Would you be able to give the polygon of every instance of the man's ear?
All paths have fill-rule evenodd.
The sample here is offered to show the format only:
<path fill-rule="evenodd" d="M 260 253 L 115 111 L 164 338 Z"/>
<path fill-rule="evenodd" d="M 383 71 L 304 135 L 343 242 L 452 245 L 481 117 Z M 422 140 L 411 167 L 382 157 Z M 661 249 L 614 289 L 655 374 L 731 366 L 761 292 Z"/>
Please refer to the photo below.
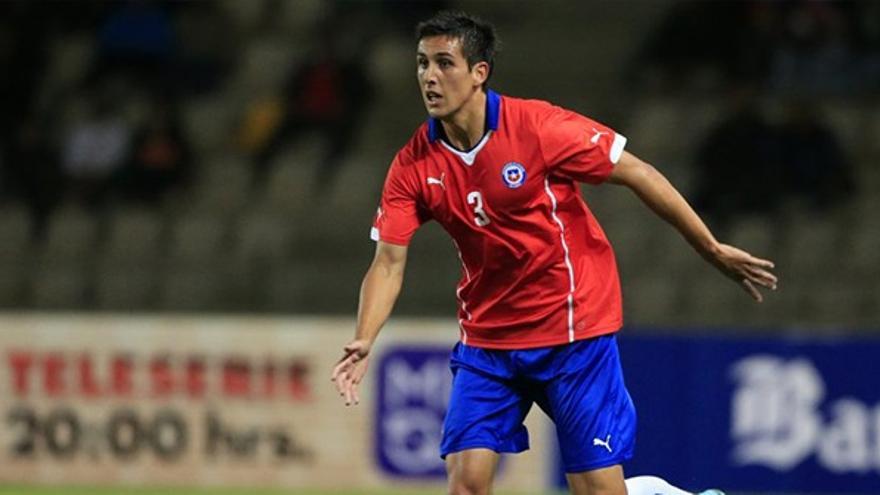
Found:
<path fill-rule="evenodd" d="M 480 61 L 475 64 L 471 69 L 471 73 L 474 78 L 476 84 L 482 86 L 487 80 L 490 74 L 490 67 L 487 61 Z"/>

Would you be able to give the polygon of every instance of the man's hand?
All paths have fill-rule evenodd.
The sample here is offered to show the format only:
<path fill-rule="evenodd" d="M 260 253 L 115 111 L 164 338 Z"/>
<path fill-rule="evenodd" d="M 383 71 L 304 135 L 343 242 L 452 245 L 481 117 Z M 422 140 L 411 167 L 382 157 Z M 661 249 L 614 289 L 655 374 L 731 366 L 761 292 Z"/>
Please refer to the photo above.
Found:
<path fill-rule="evenodd" d="M 710 261 L 727 276 L 741 285 L 747 293 L 758 302 L 763 302 L 763 296 L 755 285 L 771 290 L 776 290 L 778 281 L 777 277 L 770 271 L 775 267 L 774 263 L 768 260 L 758 258 L 738 248 L 724 244 L 718 244 L 717 248 L 712 252 Z"/>
<path fill-rule="evenodd" d="M 367 340 L 353 340 L 344 347 L 344 355 L 338 362 L 333 371 L 331 379 L 335 383 L 337 390 L 345 399 L 346 406 L 359 403 L 359 397 L 357 389 L 359 384 L 365 375 L 368 368 L 370 344 Z"/>

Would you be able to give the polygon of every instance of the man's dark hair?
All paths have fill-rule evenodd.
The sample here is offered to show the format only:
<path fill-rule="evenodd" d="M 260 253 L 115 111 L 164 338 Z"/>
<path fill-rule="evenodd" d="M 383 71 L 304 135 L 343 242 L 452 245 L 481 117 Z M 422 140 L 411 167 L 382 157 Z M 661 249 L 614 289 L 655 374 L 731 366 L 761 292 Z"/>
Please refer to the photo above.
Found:
<path fill-rule="evenodd" d="M 487 83 L 494 69 L 495 56 L 498 49 L 499 40 L 493 25 L 469 14 L 459 11 L 441 11 L 429 19 L 418 24 L 416 30 L 416 42 L 426 37 L 437 36 L 446 36 L 460 39 L 463 54 L 470 69 L 478 62 L 485 61 L 489 66 L 489 73 L 487 77 Z"/>

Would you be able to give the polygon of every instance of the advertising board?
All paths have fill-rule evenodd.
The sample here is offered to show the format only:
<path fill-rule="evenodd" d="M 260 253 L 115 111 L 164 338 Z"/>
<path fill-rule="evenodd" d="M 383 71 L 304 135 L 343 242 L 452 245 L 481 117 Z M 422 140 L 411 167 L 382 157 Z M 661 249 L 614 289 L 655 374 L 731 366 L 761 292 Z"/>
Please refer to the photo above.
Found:
<path fill-rule="evenodd" d="M 373 353 L 370 377 L 364 382 L 360 406 L 346 408 L 328 377 L 353 329 L 350 319 L 301 318 L 80 316 L 76 315 L 8 315 L 0 319 L 0 482 L 50 484 L 200 486 L 273 486 L 295 488 L 369 489 L 390 486 L 444 486 L 444 475 L 437 448 L 450 378 L 447 356 L 459 333 L 454 320 L 396 320 L 389 323 Z M 547 485 L 548 457 L 541 441 L 547 424 L 538 416 L 530 419 L 534 451 L 510 461 L 498 485 L 523 491 L 538 490 Z"/>

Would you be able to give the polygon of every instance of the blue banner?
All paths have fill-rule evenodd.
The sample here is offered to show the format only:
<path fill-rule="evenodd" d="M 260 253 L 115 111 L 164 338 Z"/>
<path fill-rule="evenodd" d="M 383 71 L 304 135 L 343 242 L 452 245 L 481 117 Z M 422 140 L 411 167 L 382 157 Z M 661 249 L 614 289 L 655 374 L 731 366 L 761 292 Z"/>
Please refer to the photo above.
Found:
<path fill-rule="evenodd" d="M 378 466 L 383 473 L 393 478 L 430 481 L 444 480 L 446 476 L 445 461 L 439 457 L 443 425 L 452 383 L 452 374 L 449 367 L 451 344 L 427 344 L 419 345 L 412 344 L 390 345 L 378 356 L 376 369 L 377 389 L 375 422 L 375 454 Z M 500 459 L 497 471 L 499 475 L 505 471 L 505 460 Z"/>
<path fill-rule="evenodd" d="M 715 486 L 731 491 L 760 491 L 818 493 L 880 493 L 880 340 L 832 339 L 819 340 L 637 336 L 624 332 L 619 340 L 627 385 L 639 412 L 636 457 L 625 466 L 627 476 L 655 474 L 685 488 L 696 489 Z M 564 486 L 564 476 L 557 472 L 557 483 Z"/>
<path fill-rule="evenodd" d="M 721 337 L 643 336 L 624 331 L 619 340 L 626 382 L 639 413 L 636 457 L 625 466 L 627 476 L 654 474 L 688 490 L 717 487 L 733 492 L 880 493 L 880 339 L 805 339 Z M 375 399 L 375 453 L 380 470 L 389 476 L 413 479 L 442 479 L 446 471 L 438 454 L 441 429 L 452 379 L 448 368 L 449 348 L 437 344 L 389 346 L 376 361 L 377 395 Z M 550 483 L 563 487 L 565 478 L 558 466 Z"/>
<path fill-rule="evenodd" d="M 377 386 L 375 440 L 376 456 L 380 469 L 390 476 L 403 478 L 442 479 L 446 474 L 444 461 L 438 456 L 443 422 L 450 393 L 452 377 L 449 367 L 450 350 L 448 346 L 428 345 L 402 345 L 389 347 L 378 359 L 376 371 Z"/>

